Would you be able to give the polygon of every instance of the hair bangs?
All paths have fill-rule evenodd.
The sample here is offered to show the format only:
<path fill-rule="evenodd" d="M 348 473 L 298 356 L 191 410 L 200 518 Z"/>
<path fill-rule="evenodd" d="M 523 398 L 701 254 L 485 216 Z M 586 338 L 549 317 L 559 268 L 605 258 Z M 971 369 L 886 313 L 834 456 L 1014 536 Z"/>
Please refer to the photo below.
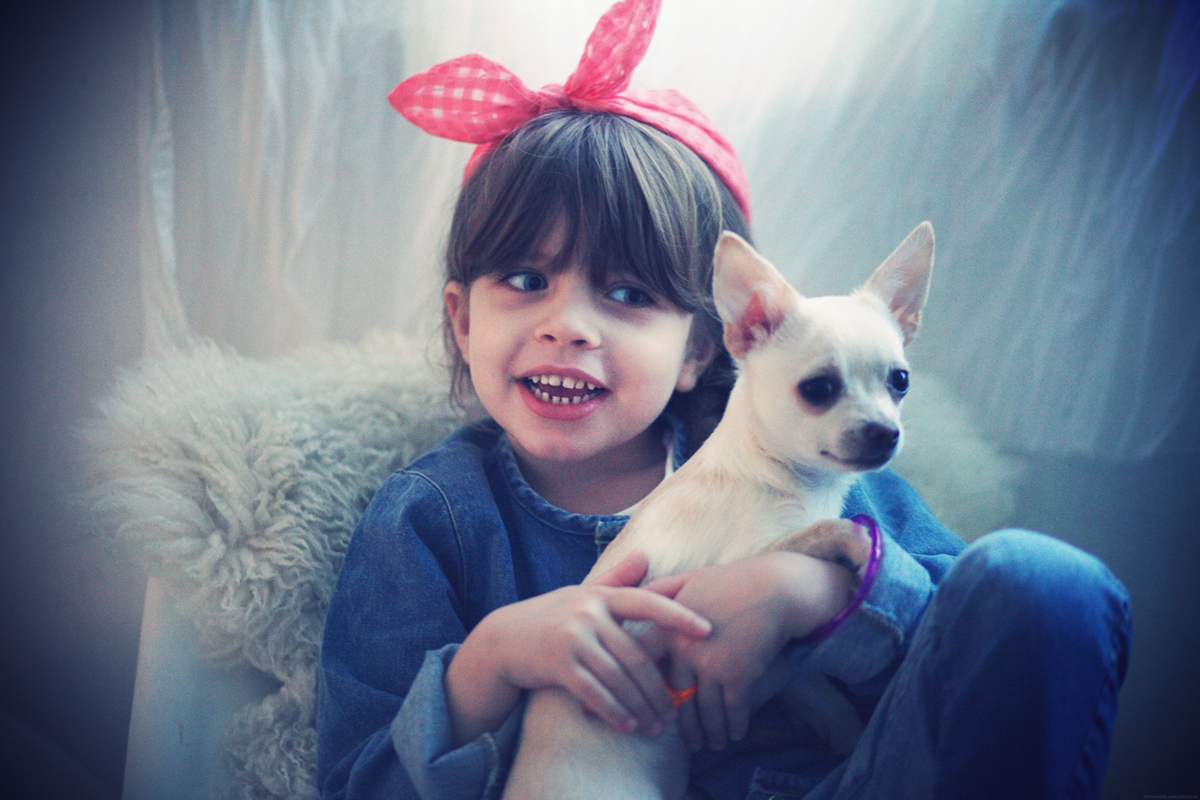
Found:
<path fill-rule="evenodd" d="M 596 284 L 604 284 L 615 274 L 629 277 L 659 296 L 694 314 L 704 307 L 711 275 L 711 245 L 722 228 L 721 209 L 725 203 L 718 180 L 696 155 L 669 136 L 639 122 L 615 115 L 562 111 L 539 117 L 507 138 L 463 187 L 470 201 L 459 206 L 475 210 L 470 219 L 455 220 L 448 262 L 450 279 L 468 284 L 481 275 L 508 271 L 536 259 L 552 271 L 573 263 L 584 264 Z M 545 253 L 544 247 L 558 224 L 564 227 L 564 243 L 557 253 Z"/>

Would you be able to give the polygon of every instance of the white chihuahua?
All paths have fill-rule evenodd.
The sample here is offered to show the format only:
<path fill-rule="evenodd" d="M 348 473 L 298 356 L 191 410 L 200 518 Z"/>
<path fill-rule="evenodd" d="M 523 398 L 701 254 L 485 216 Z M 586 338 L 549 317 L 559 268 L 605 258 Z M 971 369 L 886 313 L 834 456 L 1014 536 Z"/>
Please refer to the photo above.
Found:
<path fill-rule="evenodd" d="M 928 290 L 934 247 L 932 226 L 920 224 L 857 291 L 847 296 L 804 298 L 738 235 L 723 232 L 714 256 L 713 294 L 725 328 L 725 343 L 740 369 L 721 422 L 693 456 L 641 502 L 626 526 L 600 558 L 587 579 L 605 572 L 636 548 L 645 551 L 650 563 L 647 581 L 709 565 L 728 563 L 774 549 L 785 549 L 850 564 L 863 576 L 871 541 L 861 527 L 838 518 L 850 487 L 862 472 L 883 468 L 902 445 L 899 406 L 909 384 L 903 348 L 916 334 Z M 583 711 L 581 704 L 564 690 L 534 691 L 526 709 L 519 748 L 503 796 L 509 800 L 683 798 L 690 756 L 676 722 L 657 737 L 619 733 Z M 784 694 L 786 701 L 829 738 L 835 750 L 849 751 L 862 729 L 862 723 L 823 676 L 796 676 Z"/>

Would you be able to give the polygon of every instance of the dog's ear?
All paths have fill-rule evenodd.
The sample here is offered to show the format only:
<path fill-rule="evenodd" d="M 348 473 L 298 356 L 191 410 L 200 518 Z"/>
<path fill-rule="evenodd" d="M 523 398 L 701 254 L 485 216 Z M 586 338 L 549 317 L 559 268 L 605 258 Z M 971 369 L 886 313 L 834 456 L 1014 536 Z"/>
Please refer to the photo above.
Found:
<path fill-rule="evenodd" d="M 860 290 L 873 294 L 880 298 L 891 311 L 900 326 L 905 345 L 910 343 L 919 329 L 921 312 L 928 296 L 930 279 L 934 256 L 934 235 L 932 225 L 927 220 L 918 225 L 877 269 Z"/>
<path fill-rule="evenodd" d="M 730 231 L 724 231 L 719 238 L 714 257 L 713 296 L 718 312 L 725 325 L 724 343 L 734 358 L 741 358 L 750 350 L 768 339 L 786 317 L 793 290 L 774 266 L 759 255 L 743 238 Z"/>

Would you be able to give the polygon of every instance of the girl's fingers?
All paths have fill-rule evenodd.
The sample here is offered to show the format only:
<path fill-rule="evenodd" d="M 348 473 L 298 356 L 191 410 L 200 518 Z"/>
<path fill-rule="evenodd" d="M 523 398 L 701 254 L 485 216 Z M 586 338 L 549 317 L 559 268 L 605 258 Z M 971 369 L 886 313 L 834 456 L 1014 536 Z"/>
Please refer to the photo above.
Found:
<path fill-rule="evenodd" d="M 669 598 L 674 599 L 677 594 L 689 578 L 689 573 L 679 573 L 662 577 L 645 584 L 642 588 L 656 593 Z"/>
<path fill-rule="evenodd" d="M 639 550 L 632 551 L 614 567 L 596 578 L 590 584 L 613 587 L 637 587 L 644 578 L 649 566 L 649 559 L 643 551 Z"/>
<path fill-rule="evenodd" d="M 621 626 L 615 626 L 600 629 L 598 634 L 601 645 L 624 672 L 619 678 L 625 678 L 634 697 L 628 697 L 623 692 L 616 692 L 617 696 L 639 719 L 645 732 L 655 735 L 676 716 L 664 678 L 656 665 L 632 637 Z"/>
<path fill-rule="evenodd" d="M 669 638 L 674 636 L 656 625 L 645 623 L 635 624 L 628 632 L 649 661 L 656 664 L 661 662 L 670 653 L 670 645 Z"/>
<path fill-rule="evenodd" d="M 580 701 L 584 707 L 598 716 L 607 724 L 617 730 L 631 732 L 637 728 L 638 720 L 629 712 L 592 672 L 582 666 L 578 666 L 571 682 L 563 686 Z"/>
<path fill-rule="evenodd" d="M 632 718 L 635 728 L 646 730 L 659 723 L 652 708 L 642 693 L 625 672 L 620 663 L 601 647 L 582 655 L 581 666 L 597 680 L 620 709 L 620 722 L 616 727 L 620 730 L 631 730 L 626 723 Z"/>
<path fill-rule="evenodd" d="M 610 612 L 620 620 L 641 620 L 653 622 L 665 628 L 671 629 L 691 638 L 703 638 L 711 632 L 711 624 L 704 618 L 682 605 L 653 592 L 635 588 L 615 588 L 606 590 L 605 596 Z"/>
<path fill-rule="evenodd" d="M 693 752 L 699 751 L 704 745 L 704 734 L 700 724 L 695 697 L 682 703 L 678 710 L 679 727 L 685 743 L 689 750 Z M 681 663 L 675 662 L 671 668 L 669 682 L 671 687 L 677 690 L 683 690 L 696 684 L 696 676 L 690 669 Z"/>
<path fill-rule="evenodd" d="M 780 654 L 767 668 L 763 674 L 746 689 L 746 701 L 750 709 L 757 709 L 781 692 L 790 682 L 794 674 L 793 667 L 786 655 Z"/>
<path fill-rule="evenodd" d="M 704 734 L 700 724 L 696 702 L 693 698 L 682 705 L 679 710 L 679 727 L 685 743 L 689 750 L 694 753 L 703 749 L 705 742 Z"/>
<path fill-rule="evenodd" d="M 744 690 L 723 686 L 725 716 L 727 727 L 727 734 L 730 741 L 739 741 L 745 737 L 749 727 L 750 708 L 747 694 Z"/>
<path fill-rule="evenodd" d="M 720 685 L 708 680 L 702 680 L 699 684 L 695 700 L 701 726 L 704 732 L 704 737 L 710 749 L 715 750 L 723 749 L 728 743 L 727 726 L 723 693 Z"/>

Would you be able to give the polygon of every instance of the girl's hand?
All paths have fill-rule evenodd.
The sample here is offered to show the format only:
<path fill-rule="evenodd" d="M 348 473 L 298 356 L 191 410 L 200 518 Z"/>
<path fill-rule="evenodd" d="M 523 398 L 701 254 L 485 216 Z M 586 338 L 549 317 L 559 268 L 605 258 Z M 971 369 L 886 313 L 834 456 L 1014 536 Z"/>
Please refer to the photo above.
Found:
<path fill-rule="evenodd" d="M 662 595 L 637 586 L 646 574 L 648 562 L 643 552 L 633 552 L 611 570 L 587 585 L 566 587 L 497 609 L 482 620 L 465 640 L 447 670 L 446 682 L 457 743 L 462 744 L 498 727 L 517 702 L 521 690 L 559 686 L 568 691 L 587 708 L 617 730 L 655 735 L 677 715 L 658 667 L 620 623 L 626 620 L 647 620 L 670 632 L 682 641 L 706 636 L 712 627 L 702 617 Z"/>
<path fill-rule="evenodd" d="M 731 740 L 740 740 L 748 732 L 750 713 L 784 687 L 791 674 L 781 652 L 790 640 L 802 637 L 832 617 L 850 601 L 857 578 L 844 566 L 797 553 L 774 551 L 726 565 L 706 567 L 655 581 L 645 587 L 669 596 L 711 621 L 713 631 L 707 638 L 696 639 L 665 632 L 671 659 L 669 682 L 676 690 L 697 685 L 696 696 L 680 707 L 680 725 L 686 743 L 694 752 L 706 744 L 713 749 L 721 749 Z"/>

